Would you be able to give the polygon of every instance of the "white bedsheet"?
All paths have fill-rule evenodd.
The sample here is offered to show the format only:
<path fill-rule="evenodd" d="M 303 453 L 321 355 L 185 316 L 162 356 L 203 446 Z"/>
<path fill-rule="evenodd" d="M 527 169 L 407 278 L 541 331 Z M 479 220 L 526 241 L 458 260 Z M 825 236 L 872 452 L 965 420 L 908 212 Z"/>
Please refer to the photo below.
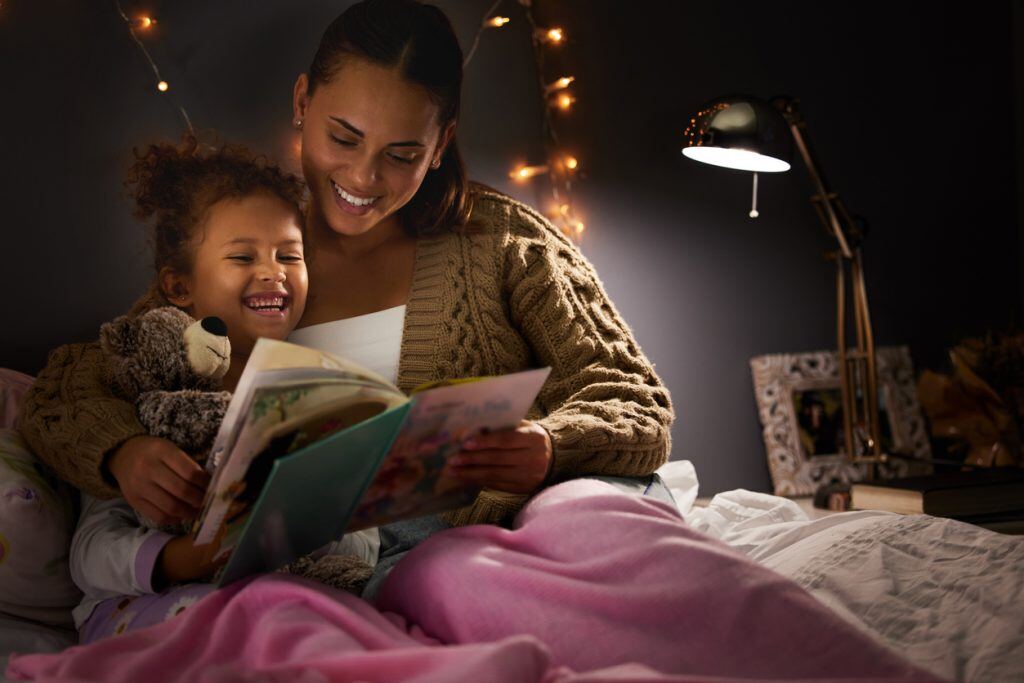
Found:
<path fill-rule="evenodd" d="M 812 520 L 792 500 L 741 490 L 716 495 L 707 507 L 696 507 L 696 478 L 689 464 L 670 463 L 667 481 L 677 482 L 673 491 L 687 524 L 727 543 L 766 566 L 790 578 L 856 626 L 925 669 L 951 680 L 1017 683 L 1024 681 L 1024 537 L 1003 535 L 951 520 L 924 516 L 907 516 L 871 511 L 842 513 Z"/>

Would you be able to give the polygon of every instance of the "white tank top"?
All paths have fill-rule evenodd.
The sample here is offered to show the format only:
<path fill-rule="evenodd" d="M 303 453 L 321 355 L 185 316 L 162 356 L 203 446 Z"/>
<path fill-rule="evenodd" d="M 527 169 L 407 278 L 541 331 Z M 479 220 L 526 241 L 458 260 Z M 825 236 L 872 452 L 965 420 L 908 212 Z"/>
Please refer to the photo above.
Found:
<path fill-rule="evenodd" d="M 289 337 L 289 341 L 328 352 L 355 362 L 379 374 L 393 383 L 397 383 L 398 370 L 406 306 L 402 305 L 372 313 L 310 326 L 295 330 Z"/>
<path fill-rule="evenodd" d="M 402 305 L 368 314 L 310 326 L 293 331 L 288 340 L 292 342 L 332 353 L 357 363 L 379 374 L 393 383 L 397 383 L 398 370 L 406 306 Z M 360 556 L 371 566 L 375 566 L 379 558 L 380 538 L 377 527 L 344 535 L 325 549 L 327 554 Z"/>

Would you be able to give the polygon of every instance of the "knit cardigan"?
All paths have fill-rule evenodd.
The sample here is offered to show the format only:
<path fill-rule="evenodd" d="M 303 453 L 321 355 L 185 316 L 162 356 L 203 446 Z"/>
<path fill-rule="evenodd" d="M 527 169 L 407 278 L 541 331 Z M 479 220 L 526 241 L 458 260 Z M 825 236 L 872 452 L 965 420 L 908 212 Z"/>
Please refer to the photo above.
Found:
<path fill-rule="evenodd" d="M 547 365 L 552 370 L 528 416 L 549 432 L 553 448 L 553 460 L 544 486 L 583 475 L 647 476 L 668 459 L 673 412 L 669 393 L 640 349 L 627 326 L 606 295 L 594 269 L 574 245 L 535 210 L 493 191 L 475 190 L 468 230 L 417 239 L 412 285 L 405 316 L 397 385 L 406 392 L 425 382 L 453 378 L 504 374 Z M 117 398 L 106 383 L 102 353 L 96 343 L 63 346 L 55 350 L 26 398 L 19 427 L 30 446 L 59 476 L 92 495 L 106 499 L 120 494 L 102 468 L 104 457 L 128 439 L 145 433 L 131 405 Z M 447 515 L 452 524 L 509 522 L 528 497 L 484 489 L 472 505 Z"/>

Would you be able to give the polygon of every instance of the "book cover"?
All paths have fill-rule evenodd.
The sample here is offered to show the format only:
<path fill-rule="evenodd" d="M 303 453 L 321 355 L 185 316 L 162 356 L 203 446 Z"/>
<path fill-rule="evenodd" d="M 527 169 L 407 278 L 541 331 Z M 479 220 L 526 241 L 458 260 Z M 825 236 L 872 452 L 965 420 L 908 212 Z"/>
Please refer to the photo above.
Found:
<path fill-rule="evenodd" d="M 997 468 L 977 468 L 964 472 L 951 472 L 868 483 L 855 483 L 851 490 L 852 507 L 859 509 L 878 509 L 907 514 L 929 514 L 938 516 L 957 517 L 1024 511 L 1024 468 L 1001 467 Z"/>
<path fill-rule="evenodd" d="M 510 428 L 524 418 L 550 371 L 546 368 L 481 379 L 462 379 L 421 389 L 410 397 L 379 376 L 331 354 L 283 342 L 260 339 L 256 345 L 233 396 L 208 461 L 212 476 L 202 511 L 194 527 L 197 544 L 208 543 L 220 536 L 222 569 L 216 580 L 220 585 L 255 572 L 275 569 L 339 538 L 343 533 L 460 507 L 473 501 L 480 489 L 442 476 L 447 459 L 459 451 L 464 440 L 482 431 Z"/>

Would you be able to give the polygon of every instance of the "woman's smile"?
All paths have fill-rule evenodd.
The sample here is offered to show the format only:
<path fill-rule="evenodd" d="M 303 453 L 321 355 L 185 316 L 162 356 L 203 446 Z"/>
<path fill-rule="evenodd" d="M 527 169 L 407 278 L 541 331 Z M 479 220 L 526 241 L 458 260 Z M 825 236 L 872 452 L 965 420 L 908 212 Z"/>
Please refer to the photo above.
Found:
<path fill-rule="evenodd" d="M 337 205 L 344 211 L 350 214 L 362 216 L 370 211 L 381 195 L 373 196 L 366 196 L 350 192 L 331 180 L 330 182 L 335 198 Z"/>

